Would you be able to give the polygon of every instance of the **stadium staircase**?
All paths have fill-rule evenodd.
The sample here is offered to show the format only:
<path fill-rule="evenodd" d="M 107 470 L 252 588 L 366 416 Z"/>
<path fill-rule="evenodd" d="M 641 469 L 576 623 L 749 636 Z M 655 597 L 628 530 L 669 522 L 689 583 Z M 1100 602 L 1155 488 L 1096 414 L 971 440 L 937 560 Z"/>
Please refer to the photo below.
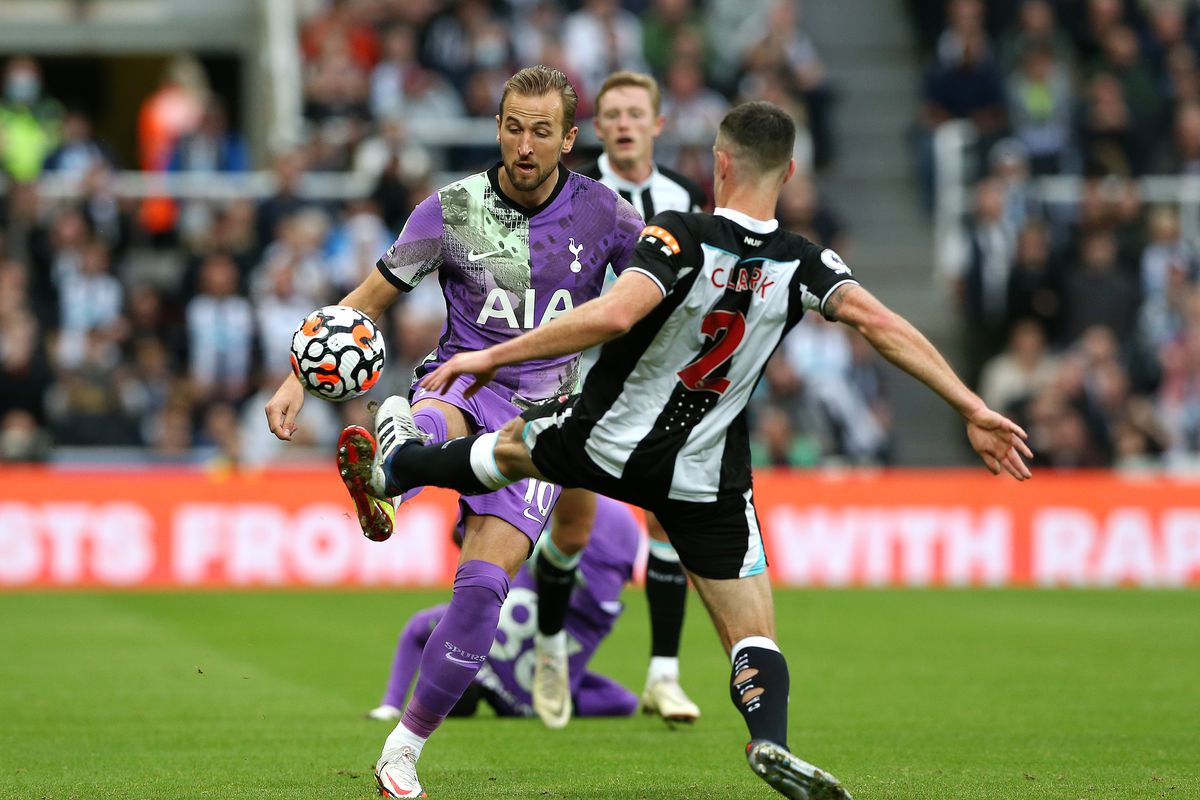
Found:
<path fill-rule="evenodd" d="M 845 258 L 872 292 L 919 327 L 953 363 L 957 362 L 958 320 L 944 288 L 935 281 L 931 219 L 921 208 L 908 132 L 918 111 L 921 65 L 914 35 L 901 0 L 840 0 L 806 3 L 805 20 L 839 96 L 833 111 L 836 160 L 817 177 L 821 196 L 845 220 L 855 247 Z M 970 455 L 957 415 L 933 401 L 927 389 L 889 364 L 886 368 L 895 431 L 897 463 L 908 467 L 963 464 Z"/>

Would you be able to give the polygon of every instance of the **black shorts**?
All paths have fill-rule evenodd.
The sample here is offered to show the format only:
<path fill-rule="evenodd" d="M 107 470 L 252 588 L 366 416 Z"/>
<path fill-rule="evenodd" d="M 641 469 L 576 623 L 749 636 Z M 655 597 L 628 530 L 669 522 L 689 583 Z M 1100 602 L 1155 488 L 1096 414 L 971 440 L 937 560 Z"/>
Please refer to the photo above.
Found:
<path fill-rule="evenodd" d="M 753 576 L 766 570 L 767 562 L 751 490 L 744 493 L 722 493 L 712 502 L 694 502 L 647 495 L 643 489 L 646 483 L 634 475 L 613 476 L 596 465 L 586 453 L 586 429 L 572 414 L 578 395 L 560 397 L 529 409 L 520 416 L 526 423 L 523 436 L 534 464 L 547 479 L 564 487 L 578 487 L 652 511 L 658 518 L 686 569 L 702 577 L 713 579 L 731 579 Z"/>

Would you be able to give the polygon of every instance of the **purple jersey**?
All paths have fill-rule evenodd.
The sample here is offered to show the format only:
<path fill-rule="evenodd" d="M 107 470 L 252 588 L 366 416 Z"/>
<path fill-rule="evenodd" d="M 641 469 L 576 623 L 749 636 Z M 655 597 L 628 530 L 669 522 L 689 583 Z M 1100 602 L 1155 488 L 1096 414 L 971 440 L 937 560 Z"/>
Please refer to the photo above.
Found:
<path fill-rule="evenodd" d="M 572 697 L 576 697 L 590 660 L 603 639 L 608 635 L 623 608 L 620 596 L 623 586 L 631 577 L 641 535 L 639 527 L 631 511 L 620 502 L 597 496 L 597 510 L 591 538 L 579 565 L 580 583 L 573 590 L 565 623 L 568 646 Z M 473 679 L 490 691 L 498 713 L 515 716 L 533 716 L 530 691 L 534 664 L 534 636 L 537 630 L 537 583 L 524 565 L 514 578 L 510 592 L 502 608 L 496 637 L 485 663 Z"/>
<path fill-rule="evenodd" d="M 557 183 L 549 198 L 538 208 L 526 209 L 505 196 L 498 183 L 499 165 L 444 187 L 416 206 L 399 237 L 377 264 L 384 277 L 404 292 L 414 287 L 428 274 L 437 271 L 447 303 L 447 317 L 438 346 L 415 371 L 414 382 L 458 352 L 480 350 L 512 338 L 600 295 L 608 265 L 619 275 L 629 262 L 643 223 L 634 208 L 601 183 L 560 167 Z M 575 390 L 578 379 L 578 355 L 531 361 L 501 368 L 491 385 L 506 398 L 536 402 Z"/>

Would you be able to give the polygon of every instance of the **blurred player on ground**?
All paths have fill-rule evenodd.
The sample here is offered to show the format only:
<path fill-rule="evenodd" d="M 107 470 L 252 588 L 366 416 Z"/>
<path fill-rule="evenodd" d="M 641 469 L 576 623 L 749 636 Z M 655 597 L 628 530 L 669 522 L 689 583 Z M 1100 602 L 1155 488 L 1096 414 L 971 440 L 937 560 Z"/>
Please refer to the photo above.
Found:
<path fill-rule="evenodd" d="M 402 293 L 436 271 L 446 298 L 448 315 L 438 347 L 414 373 L 417 380 L 459 352 L 482 349 L 539 326 L 599 295 L 608 266 L 621 273 L 631 257 L 642 222 L 633 207 L 597 182 L 567 170 L 559 161 L 574 145 L 576 93 L 560 71 L 537 65 L 520 71 L 506 82 L 497 119 L 501 164 L 440 189 L 417 206 L 398 239 L 381 259 L 376 270 L 341 302 L 376 318 Z M 414 768 L 424 743 L 458 701 L 488 656 L 510 580 L 527 558 L 555 504 L 560 488 L 546 481 L 530 479 L 493 495 L 462 498 L 465 538 L 450 603 L 424 651 L 416 687 L 399 724 L 387 740 L 375 771 L 382 792 L 395 798 L 424 796 Z M 389 422 L 375 431 L 382 449 L 413 438 L 433 444 L 497 428 L 524 408 L 576 390 L 579 372 L 577 353 L 533 361 L 501 372 L 490 390 L 467 397 L 460 391 L 433 395 L 413 385 L 414 416 L 399 427 Z M 360 468 L 369 463 L 376 443 L 344 434 L 339 444 L 339 466 L 367 538 L 382 540 L 391 535 L 393 509 L 389 499 L 370 493 Z M 271 431 L 288 440 L 305 395 L 298 382 L 289 377 L 265 407 Z"/>
<path fill-rule="evenodd" d="M 571 595 L 565 619 L 565 633 L 570 662 L 570 697 L 579 716 L 629 716 L 638 708 L 638 696 L 611 679 L 586 670 L 588 663 L 624 609 L 619 597 L 625 584 L 630 580 L 641 533 L 633 513 L 621 503 L 600 496 L 597 501 L 593 534 L 578 568 L 579 579 Z M 500 613 L 499 627 L 487 658 L 451 715 L 472 715 L 481 699 L 500 716 L 534 716 L 531 694 L 538 597 L 529 561 L 518 571 Z M 404 699 L 419 667 L 425 645 L 449 606 L 444 604 L 416 613 L 404 628 L 395 653 L 389 681 L 380 705 L 367 714 L 374 719 L 397 720 L 401 717 Z"/>
<path fill-rule="evenodd" d="M 530 476 L 588 489 L 652 510 L 662 523 L 708 609 L 731 663 L 730 696 L 750 730 L 746 756 L 753 771 L 780 793 L 796 800 L 836 800 L 850 796 L 834 777 L 793 755 L 787 748 L 789 668 L 775 640 L 772 593 L 754 504 L 745 406 L 770 357 L 784 335 L 810 310 L 853 326 L 885 357 L 929 386 L 963 417 L 970 443 L 991 471 L 1028 479 L 1026 433 L 970 392 L 924 335 L 862 288 L 837 253 L 780 229 L 773 215 L 781 185 L 793 174 L 794 121 L 773 103 L 753 102 L 736 107 L 722 120 L 714 148 L 715 214 L 668 213 L 657 214 L 643 230 L 633 261 L 608 293 L 538 330 L 480 352 L 459 354 L 425 378 L 423 387 L 439 392 L 476 377 L 468 393 L 484 388 L 504 366 L 606 343 L 581 392 L 531 409 L 499 430 L 432 448 L 396 439 L 361 465 L 378 497 L 419 485 L 449 486 L 464 492 L 488 492 Z M 391 397 L 379 408 L 377 427 L 410 428 L 412 419 L 403 398 Z"/>

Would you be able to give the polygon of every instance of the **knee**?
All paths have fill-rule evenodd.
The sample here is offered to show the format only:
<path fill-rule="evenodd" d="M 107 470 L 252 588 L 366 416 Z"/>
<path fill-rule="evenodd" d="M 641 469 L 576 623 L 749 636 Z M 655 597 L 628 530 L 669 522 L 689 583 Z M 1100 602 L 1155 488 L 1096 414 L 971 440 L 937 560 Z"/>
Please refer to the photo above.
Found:
<path fill-rule="evenodd" d="M 650 538 L 656 541 L 663 542 L 669 542 L 669 536 L 656 515 L 647 511 L 646 516 L 647 528 Z"/>
<path fill-rule="evenodd" d="M 552 541 L 564 554 L 571 555 L 583 549 L 589 541 L 591 529 L 590 519 L 586 523 L 579 518 L 570 518 L 560 521 L 556 516 L 550 532 Z"/>
<path fill-rule="evenodd" d="M 618 698 L 614 705 L 612 716 L 623 717 L 633 716 L 638 710 L 640 703 L 639 697 L 632 692 L 626 691 L 623 695 Z"/>
<path fill-rule="evenodd" d="M 580 492 L 576 490 L 565 490 L 555 508 L 551 533 L 552 540 L 558 548 L 568 555 L 579 551 L 587 545 L 595 520 L 595 496 L 588 492 Z"/>
<path fill-rule="evenodd" d="M 592 524 L 594 516 L 587 513 L 579 513 L 571 509 L 566 509 L 560 514 L 556 508 L 553 526 L 550 530 L 550 539 L 559 550 L 566 554 L 571 555 L 579 552 L 588 545 L 588 541 L 592 535 Z"/>
<path fill-rule="evenodd" d="M 409 619 L 400 635 L 401 642 L 406 638 L 420 639 L 423 635 L 426 636 L 440 620 L 445 612 L 445 606 L 441 605 L 418 612 Z"/>
<path fill-rule="evenodd" d="M 502 566 L 483 560 L 471 560 L 459 565 L 453 585 L 452 603 L 476 607 L 482 610 L 494 611 L 497 615 L 509 591 L 510 583 L 508 574 Z"/>

